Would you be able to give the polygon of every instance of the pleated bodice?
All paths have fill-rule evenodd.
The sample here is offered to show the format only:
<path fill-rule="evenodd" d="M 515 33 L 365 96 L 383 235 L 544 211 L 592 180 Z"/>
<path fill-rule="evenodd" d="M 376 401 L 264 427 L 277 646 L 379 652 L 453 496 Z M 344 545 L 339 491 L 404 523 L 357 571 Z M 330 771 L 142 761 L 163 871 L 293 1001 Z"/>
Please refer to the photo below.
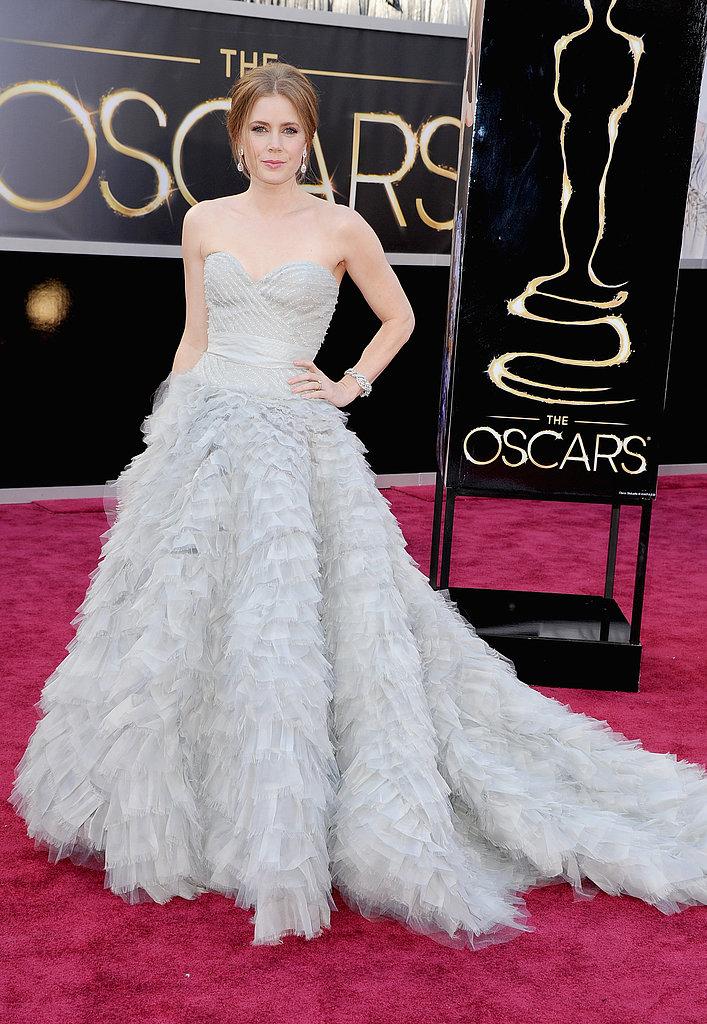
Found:
<path fill-rule="evenodd" d="M 293 393 L 287 381 L 302 371 L 292 361 L 300 359 L 313 360 L 320 349 L 334 313 L 338 297 L 338 282 L 329 269 L 314 261 L 292 261 L 274 268 L 259 279 L 252 279 L 235 255 L 225 250 L 210 253 L 204 263 L 204 284 L 208 318 L 208 343 L 206 351 L 194 370 L 213 383 L 231 385 L 263 397 L 302 399 L 301 394 Z"/>

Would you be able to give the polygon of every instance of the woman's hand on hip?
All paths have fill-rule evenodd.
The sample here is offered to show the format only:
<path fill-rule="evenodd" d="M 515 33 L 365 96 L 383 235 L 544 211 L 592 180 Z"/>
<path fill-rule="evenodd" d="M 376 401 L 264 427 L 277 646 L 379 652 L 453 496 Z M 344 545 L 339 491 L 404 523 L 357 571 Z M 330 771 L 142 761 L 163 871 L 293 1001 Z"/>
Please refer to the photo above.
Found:
<path fill-rule="evenodd" d="M 292 392 L 302 394 L 305 398 L 325 399 L 338 408 L 342 408 L 349 404 L 361 394 L 361 389 L 356 380 L 349 375 L 345 375 L 340 381 L 336 382 L 327 377 L 311 360 L 295 360 L 292 365 L 303 368 L 302 373 L 288 380 Z"/>

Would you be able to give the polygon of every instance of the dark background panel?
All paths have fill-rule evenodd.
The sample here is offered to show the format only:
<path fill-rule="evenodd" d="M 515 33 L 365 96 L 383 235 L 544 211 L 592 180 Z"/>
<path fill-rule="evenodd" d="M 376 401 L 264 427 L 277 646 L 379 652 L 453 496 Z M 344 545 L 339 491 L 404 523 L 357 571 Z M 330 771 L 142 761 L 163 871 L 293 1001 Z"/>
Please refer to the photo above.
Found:
<path fill-rule="evenodd" d="M 0 487 L 100 484 L 115 477 L 143 445 L 139 427 L 159 383 L 168 375 L 184 324 L 183 261 L 174 259 L 2 252 L 0 270 L 4 284 L 0 333 L 0 435 L 3 439 Z M 416 312 L 416 328 L 412 337 L 377 380 L 371 396 L 348 405 L 349 423 L 367 446 L 369 461 L 377 473 L 430 472 L 434 470 L 441 363 L 449 276 L 447 267 L 395 266 L 395 270 Z M 707 462 L 707 440 L 702 426 L 703 380 L 695 371 L 701 335 L 694 324 L 703 324 L 704 270 L 681 271 L 660 462 Z M 352 282 L 345 277 L 334 318 L 317 363 L 334 380 L 355 360 L 377 329 L 377 320 Z M 46 326 L 53 318 L 59 322 L 55 329 Z"/>
<path fill-rule="evenodd" d="M 0 203 L 0 229 L 6 237 L 178 245 L 188 201 L 178 191 L 148 216 L 124 217 L 109 209 L 100 193 L 99 178 L 126 204 L 146 203 L 155 189 L 154 171 L 145 163 L 115 151 L 104 136 L 97 115 L 102 97 L 123 88 L 152 97 L 167 113 L 164 128 L 147 105 L 134 99 L 119 108 L 113 126 L 118 139 L 171 165 L 171 145 L 181 120 L 200 104 L 226 95 L 240 65 L 235 57 L 229 78 L 221 47 L 260 55 L 266 51 L 305 67 L 355 76 L 311 76 L 322 97 L 321 145 L 338 202 L 348 202 L 354 115 L 391 111 L 416 130 L 432 117 L 459 117 L 465 39 L 349 26 L 208 13 L 94 0 L 29 0 L 3 6 L 3 36 L 41 39 L 96 48 L 95 52 L 0 42 L 0 87 L 27 80 L 57 82 L 90 111 L 97 134 L 97 165 L 83 192 L 73 202 L 45 213 Z M 99 484 L 115 477 L 142 446 L 140 425 L 158 385 L 167 375 L 184 326 L 183 276 L 181 259 L 2 251 L 2 317 L 0 321 L 0 427 L 3 439 L 0 487 Z M 485 188 L 471 219 L 487 218 L 500 237 L 490 259 L 468 266 L 464 280 L 475 301 L 465 306 L 461 338 L 482 309 L 488 286 L 520 281 L 518 265 L 528 246 L 544 243 L 547 208 L 557 209 L 556 191 L 541 188 L 543 176 L 557 177 L 558 149 L 538 145 L 538 123 L 518 117 L 518 103 L 530 90 L 552 110 L 540 71 L 557 35 L 557 15 L 573 6 L 565 0 L 545 10 L 515 4 L 512 25 L 497 4 L 498 30 L 485 37 L 485 55 L 503 67 L 502 77 L 486 81 L 484 123 Z M 366 444 L 373 469 L 380 473 L 434 471 L 449 272 L 445 267 L 395 266 L 415 309 L 417 324 L 413 337 L 377 381 L 371 396 L 348 406 L 349 423 Z M 55 196 L 77 179 L 86 156 L 82 135 L 51 99 L 24 96 L 3 107 L 0 116 L 4 177 L 24 195 Z M 707 452 L 697 413 L 704 401 L 694 369 L 702 332 L 705 270 L 681 273 L 667 403 L 659 457 L 662 462 L 706 462 Z M 380 183 L 358 183 L 355 206 L 378 233 L 387 252 L 449 253 L 451 232 L 426 226 L 415 207 L 419 197 L 430 217 L 446 222 L 453 214 L 455 182 L 426 168 L 418 151 L 413 169 L 394 188 L 407 225 L 398 224 Z M 197 200 L 232 192 L 237 179 L 224 132 L 223 110 L 202 119 L 188 137 L 184 150 L 185 181 Z M 378 327 L 377 321 L 351 281 L 344 279 L 336 313 L 318 363 L 334 378 L 355 361 Z M 366 125 L 361 171 L 389 172 L 402 158 L 401 133 L 382 122 Z M 655 75 L 642 103 L 655 114 L 669 90 L 679 105 L 693 72 L 682 63 L 672 67 L 666 81 Z M 639 149 L 659 132 L 662 146 L 671 148 L 676 128 L 669 118 L 656 126 L 644 116 L 621 124 L 622 141 Z M 449 124 L 435 133 L 429 154 L 437 165 L 457 166 L 458 132 Z M 636 15 L 658 25 L 666 14 L 659 0 L 622 0 L 622 27 Z M 649 178 L 632 182 L 630 216 L 643 219 L 650 234 Z M 102 51 L 104 47 L 195 58 L 196 62 L 157 61 Z M 661 202 L 675 224 L 681 215 L 664 180 Z M 646 169 L 664 175 L 660 149 L 647 147 Z M 661 58 L 648 32 L 642 65 Z M 612 240 L 622 259 L 636 239 L 627 236 Z M 646 248 L 646 260 L 662 250 L 659 236 Z M 579 25 L 586 12 L 578 0 L 570 11 Z M 513 32 L 521 43 L 515 55 L 509 47 Z M 492 323 L 486 339 L 496 341 Z"/>

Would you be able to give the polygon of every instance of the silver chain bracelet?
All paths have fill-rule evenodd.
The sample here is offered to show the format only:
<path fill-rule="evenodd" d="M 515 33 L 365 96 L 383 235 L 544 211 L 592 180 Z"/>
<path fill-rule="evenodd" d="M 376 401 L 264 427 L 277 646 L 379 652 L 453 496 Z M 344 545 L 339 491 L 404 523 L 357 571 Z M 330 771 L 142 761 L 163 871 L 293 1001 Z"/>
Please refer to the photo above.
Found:
<path fill-rule="evenodd" d="M 352 368 L 345 370 L 345 374 L 352 375 L 362 389 L 362 395 L 359 397 L 366 397 L 371 394 L 372 384 L 364 375 L 356 371 Z"/>

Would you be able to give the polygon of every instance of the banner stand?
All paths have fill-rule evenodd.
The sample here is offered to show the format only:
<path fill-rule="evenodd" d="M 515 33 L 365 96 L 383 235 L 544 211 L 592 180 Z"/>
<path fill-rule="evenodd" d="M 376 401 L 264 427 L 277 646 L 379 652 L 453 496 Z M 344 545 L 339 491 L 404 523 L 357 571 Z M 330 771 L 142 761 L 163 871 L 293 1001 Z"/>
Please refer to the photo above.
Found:
<path fill-rule="evenodd" d="M 435 500 L 430 585 L 447 591 L 461 613 L 487 643 L 514 662 L 519 678 L 531 685 L 638 692 L 642 651 L 640 637 L 652 504 L 655 498 L 685 210 L 707 38 L 707 0 L 557 2 L 551 5 L 516 5 L 510 19 L 505 5 L 471 0 L 438 420 Z M 462 496 L 594 503 L 611 509 L 603 595 L 449 587 L 455 499 Z M 641 506 L 630 623 L 613 597 L 620 514 L 623 505 Z"/>
<path fill-rule="evenodd" d="M 530 685 L 569 687 L 609 691 L 638 692 L 642 649 L 640 635 L 652 507 L 652 500 L 643 498 L 628 502 L 581 498 L 575 499 L 589 503 L 610 505 L 611 511 L 603 595 L 449 587 L 454 512 L 456 497 L 507 497 L 503 494 L 467 487 L 446 489 L 446 503 L 442 474 L 437 472 L 429 580 L 434 589 L 446 589 L 461 613 L 487 643 L 513 660 L 520 678 Z M 627 619 L 613 596 L 621 505 L 641 505 L 641 515 L 635 567 L 631 620 Z M 439 546 L 444 504 L 444 519 L 440 570 Z M 525 497 L 537 499 L 537 493 Z"/>

